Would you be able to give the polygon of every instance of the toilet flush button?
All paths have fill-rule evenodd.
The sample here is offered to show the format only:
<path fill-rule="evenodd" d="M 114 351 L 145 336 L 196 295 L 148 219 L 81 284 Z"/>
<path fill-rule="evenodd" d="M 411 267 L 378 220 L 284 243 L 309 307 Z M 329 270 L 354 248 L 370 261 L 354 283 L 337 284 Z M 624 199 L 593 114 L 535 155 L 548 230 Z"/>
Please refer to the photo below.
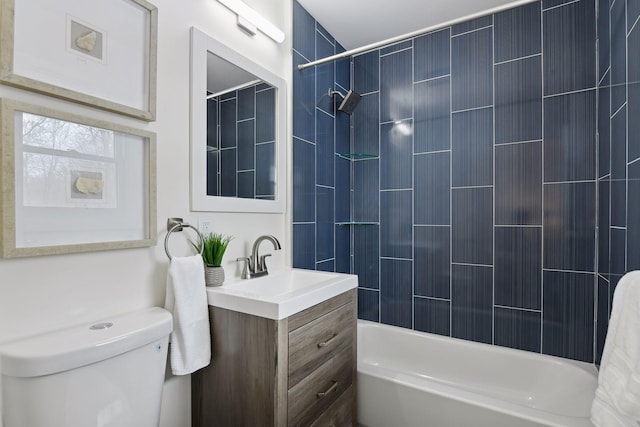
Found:
<path fill-rule="evenodd" d="M 113 323 L 109 322 L 105 322 L 101 323 L 95 324 L 89 327 L 92 330 L 98 330 L 105 329 L 109 328 L 113 326 Z"/>

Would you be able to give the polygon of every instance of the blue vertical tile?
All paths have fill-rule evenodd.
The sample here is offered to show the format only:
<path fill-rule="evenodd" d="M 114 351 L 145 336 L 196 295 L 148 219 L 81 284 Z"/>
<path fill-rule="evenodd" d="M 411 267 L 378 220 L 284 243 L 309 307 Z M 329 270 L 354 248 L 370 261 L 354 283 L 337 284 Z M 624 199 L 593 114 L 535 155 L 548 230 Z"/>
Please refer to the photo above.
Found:
<path fill-rule="evenodd" d="M 415 297 L 414 300 L 414 329 L 419 331 L 437 334 L 445 336 L 450 336 L 450 320 L 451 302 L 441 300 Z"/>
<path fill-rule="evenodd" d="M 220 149 L 218 142 L 218 127 L 219 123 L 218 106 L 218 102 L 217 98 L 207 100 L 207 146 Z"/>
<path fill-rule="evenodd" d="M 495 66 L 495 131 L 496 143 L 513 142 L 537 140 L 542 138 L 542 56 L 536 56 L 528 58 L 501 64 Z"/>
<path fill-rule="evenodd" d="M 251 199 L 255 198 L 254 178 L 254 171 L 239 171 L 237 178 L 237 196 L 240 198 L 247 198 Z"/>
<path fill-rule="evenodd" d="M 609 312 L 610 308 L 609 299 L 609 282 L 601 276 L 598 276 L 597 303 L 597 315 L 596 346 L 596 358 L 595 360 L 596 364 L 600 364 L 609 322 Z"/>
<path fill-rule="evenodd" d="M 581 182 L 579 183 L 548 184 L 544 186 L 544 262 L 544 268 L 563 270 L 580 271 L 594 271 L 595 231 L 595 182 Z"/>
<path fill-rule="evenodd" d="M 612 4 L 610 18 L 611 44 L 611 49 L 610 53 L 611 57 L 611 111 L 615 111 L 623 105 L 626 100 L 626 89 L 625 84 L 627 80 L 627 48 L 626 44 L 627 40 L 626 33 L 625 16 L 626 14 L 625 1 L 617 1 Z"/>
<path fill-rule="evenodd" d="M 293 116 L 293 136 L 315 143 L 315 70 L 313 67 L 302 70 L 298 70 L 297 66 L 306 62 L 300 55 L 294 52 L 293 55 L 293 104 L 292 112 Z"/>
<path fill-rule="evenodd" d="M 414 39 L 414 81 L 420 81 L 450 74 L 450 27 L 445 29 L 418 37 Z"/>
<path fill-rule="evenodd" d="M 598 2 L 597 26 L 598 46 L 598 57 L 599 61 L 598 68 L 598 81 L 602 79 L 609 68 L 610 64 L 610 0 L 597 0 Z"/>
<path fill-rule="evenodd" d="M 445 77 L 418 83 L 414 85 L 414 116 L 415 120 L 414 141 L 414 152 L 416 153 L 446 150 L 450 149 L 450 129 L 451 125 L 450 100 L 450 77 Z"/>
<path fill-rule="evenodd" d="M 361 94 L 365 94 L 379 90 L 379 63 L 380 59 L 378 50 L 376 50 L 360 55 L 354 56 L 353 61 L 353 72 L 354 90 Z"/>
<path fill-rule="evenodd" d="M 316 192 L 316 261 L 323 261 L 334 257 L 334 189 L 317 185 Z"/>
<path fill-rule="evenodd" d="M 297 224 L 293 223 L 293 267 L 306 269 L 315 270 L 315 251 L 316 247 L 315 236 L 315 224 Z"/>
<path fill-rule="evenodd" d="M 452 183 L 453 187 L 493 185 L 493 107 L 456 113 L 452 114 Z"/>
<path fill-rule="evenodd" d="M 541 330 L 542 326 L 541 313 L 537 312 L 496 307 L 495 310 L 495 335 L 494 344 L 501 346 L 539 353 L 541 352 Z"/>
<path fill-rule="evenodd" d="M 336 60 L 335 65 L 336 83 L 344 89 L 348 89 L 352 86 L 350 85 L 351 77 L 351 60 L 349 56 L 345 58 Z M 336 42 L 335 53 L 338 54 L 345 52 L 345 48 L 343 46 Z"/>
<path fill-rule="evenodd" d="M 351 184 L 350 180 L 351 168 L 351 163 L 349 160 L 336 156 L 335 161 L 335 222 L 346 222 L 350 221 L 351 200 Z"/>
<path fill-rule="evenodd" d="M 414 291 L 415 295 L 445 299 L 450 299 L 450 227 L 444 227 L 416 226 L 414 229 Z"/>
<path fill-rule="evenodd" d="M 475 19 L 466 21 L 455 25 L 452 28 L 452 35 L 456 35 L 484 28 L 493 24 L 493 15 L 487 15 Z"/>
<path fill-rule="evenodd" d="M 551 271 L 544 271 L 543 311 L 543 340 L 542 353 L 589 362 L 593 362 L 594 336 L 594 274 Z"/>
<path fill-rule="evenodd" d="M 256 92 L 256 142 L 268 142 L 275 141 L 275 127 L 276 113 L 275 88 L 272 88 Z"/>
<path fill-rule="evenodd" d="M 363 96 L 357 108 L 352 115 L 354 131 L 353 144 L 353 153 L 376 155 L 379 153 L 379 93 L 376 92 Z"/>
<path fill-rule="evenodd" d="M 627 241 L 626 236 L 627 234 L 625 229 L 615 228 L 610 228 L 610 273 L 618 275 L 622 275 L 627 271 L 626 262 L 626 253 Z"/>
<path fill-rule="evenodd" d="M 354 260 L 354 274 L 358 274 L 358 283 L 359 287 L 375 289 L 379 289 L 379 265 L 380 261 L 379 242 L 379 227 L 376 225 L 368 225 L 366 226 L 355 226 L 353 230 L 354 238 L 353 248 Z"/>
<path fill-rule="evenodd" d="M 207 195 L 212 196 L 220 196 L 219 192 L 218 183 L 219 183 L 218 168 L 219 153 L 216 151 L 207 151 Z"/>
<path fill-rule="evenodd" d="M 408 328 L 412 328 L 412 261 L 408 260 L 384 259 L 380 260 L 381 265 L 380 302 L 380 321 L 386 324 Z"/>
<path fill-rule="evenodd" d="M 236 146 L 236 103 L 235 99 L 232 99 L 221 102 L 219 107 L 220 109 L 220 142 L 222 148 L 230 148 Z"/>
<path fill-rule="evenodd" d="M 550 95 L 591 88 L 596 85 L 596 62 L 595 45 L 596 39 L 595 16 L 595 5 L 594 0 L 582 0 L 559 7 L 543 11 L 543 21 L 544 83 L 544 95 Z"/>
<path fill-rule="evenodd" d="M 488 28 L 458 36 L 452 38 L 451 53 L 452 104 L 452 109 L 455 111 L 488 106 L 493 104 L 493 54 L 492 29 Z"/>
<path fill-rule="evenodd" d="M 640 120 L 636 120 L 640 115 L 640 83 L 628 84 L 628 97 L 627 112 L 630 119 L 627 124 L 628 128 L 627 134 L 628 142 L 628 162 L 630 163 L 640 158 Z M 617 119 L 615 123 L 619 123 Z M 616 130 L 617 133 L 620 130 Z M 621 138 L 619 135 L 617 138 Z"/>
<path fill-rule="evenodd" d="M 542 142 L 532 142 L 530 143 L 500 145 L 495 147 L 495 212 L 497 225 L 542 225 Z"/>
<path fill-rule="evenodd" d="M 292 179 L 293 185 L 293 222 L 315 222 L 315 145 L 294 137 L 293 144 L 293 175 Z"/>
<path fill-rule="evenodd" d="M 256 144 L 256 196 L 269 199 L 270 198 L 265 196 L 275 196 L 275 175 L 274 171 L 275 161 L 275 142 Z M 271 197 L 272 201 L 275 197 Z"/>
<path fill-rule="evenodd" d="M 495 59 L 496 62 L 500 62 L 537 54 L 541 52 L 541 8 L 540 2 L 534 2 L 526 5 L 501 12 L 494 15 Z"/>
<path fill-rule="evenodd" d="M 239 171 L 250 170 L 255 169 L 255 122 L 252 118 L 251 120 L 238 121 L 237 126 L 237 165 Z"/>
<path fill-rule="evenodd" d="M 465 188 L 465 189 L 452 189 L 452 262 L 493 265 L 493 188 Z"/>
<path fill-rule="evenodd" d="M 319 33 L 315 36 L 317 37 L 321 35 L 322 36 L 327 39 L 329 43 L 334 44 L 335 44 L 335 40 L 329 31 L 325 28 L 318 22 L 316 22 L 316 28 L 318 32 Z M 321 57 L 320 55 L 317 56 Z"/>
<path fill-rule="evenodd" d="M 391 54 L 380 58 L 380 118 L 381 122 L 395 121 L 412 117 L 412 105 L 413 101 L 412 86 L 412 50 L 406 50 Z"/>
<path fill-rule="evenodd" d="M 293 3 L 293 35 L 292 39 L 293 49 L 303 56 L 309 61 L 315 60 L 315 19 L 301 6 L 299 2 L 295 1 Z"/>
<path fill-rule="evenodd" d="M 493 272 L 491 267 L 460 265 L 453 264 L 452 269 L 452 284 L 451 307 L 452 312 L 451 333 L 453 337 L 486 343 L 492 343 L 492 333 L 493 329 L 492 316 L 493 312 L 492 287 Z"/>
<path fill-rule="evenodd" d="M 576 0 L 543 0 L 542 4 L 543 10 L 545 9 L 552 8 L 558 6 L 575 1 Z"/>
<path fill-rule="evenodd" d="M 597 126 L 598 130 L 598 177 L 604 177 L 610 173 L 610 154 L 611 150 L 610 127 L 610 99 L 609 97 L 610 91 L 608 87 L 600 87 L 598 90 L 598 122 Z"/>
<path fill-rule="evenodd" d="M 255 85 L 247 88 L 237 91 L 237 120 L 239 121 L 252 118 L 255 118 L 256 100 L 255 96 L 256 96 Z"/>
<path fill-rule="evenodd" d="M 224 149 L 220 151 L 221 160 L 220 165 L 220 181 L 221 179 L 220 190 L 221 196 L 230 197 L 237 197 L 236 174 L 236 148 Z"/>
<path fill-rule="evenodd" d="M 334 89 L 335 75 L 333 62 L 329 62 L 316 66 L 316 106 L 328 114 L 334 114 L 334 100 L 340 97 L 330 97 L 328 93 L 329 89 Z M 316 36 L 316 48 L 317 56 L 321 58 L 332 56 L 334 53 L 334 46 L 324 37 L 318 32 Z"/>
<path fill-rule="evenodd" d="M 335 271 L 342 273 L 351 273 L 351 231 L 349 226 L 345 226 L 335 225 Z"/>
<path fill-rule="evenodd" d="M 451 196 L 450 181 L 450 152 L 440 152 L 414 156 L 414 223 L 426 225 L 450 225 L 450 200 Z"/>
<path fill-rule="evenodd" d="M 411 119 L 397 122 L 382 124 L 380 130 L 381 135 L 380 154 L 380 190 L 399 189 L 406 189 L 411 188 L 412 182 L 412 154 L 413 150 L 412 135 L 413 124 Z"/>
<path fill-rule="evenodd" d="M 576 181 L 596 179 L 596 142 L 595 138 L 596 130 L 596 90 L 590 90 L 571 94 L 546 98 L 544 102 L 544 148 L 545 182 Z"/>
<path fill-rule="evenodd" d="M 378 222 L 380 217 L 379 214 L 379 201 L 380 197 L 379 188 L 379 159 L 368 159 L 364 160 L 354 161 L 352 165 L 353 169 L 353 207 L 352 220 L 356 221 L 371 222 Z"/>
<path fill-rule="evenodd" d="M 626 179 L 627 159 L 627 126 L 626 107 L 622 107 L 611 119 L 611 179 Z"/>
<path fill-rule="evenodd" d="M 334 127 L 334 118 L 320 110 L 316 110 L 316 181 L 318 185 L 334 186 L 335 150 Z"/>
<path fill-rule="evenodd" d="M 610 223 L 612 227 L 627 227 L 627 181 L 621 180 L 614 180 L 610 182 Z"/>
<path fill-rule="evenodd" d="M 358 318 L 364 320 L 379 322 L 380 318 L 379 313 L 379 300 L 380 298 L 379 291 L 366 289 L 358 289 Z"/>
<path fill-rule="evenodd" d="M 541 310 L 542 272 L 542 229 L 535 227 L 520 228 L 516 227 L 495 227 L 495 262 L 494 266 L 495 282 L 495 304 L 505 306 L 537 310 Z"/>
<path fill-rule="evenodd" d="M 341 154 L 347 154 L 351 153 L 351 120 L 349 115 L 344 113 L 339 112 L 335 117 L 335 152 Z"/>
<path fill-rule="evenodd" d="M 640 181 L 640 177 L 632 175 L 634 172 L 630 165 L 630 178 L 628 182 L 628 208 L 627 215 L 629 219 L 627 226 L 627 263 L 626 270 L 640 270 Z M 638 161 L 634 165 L 639 166 Z"/>
<path fill-rule="evenodd" d="M 380 254 L 384 257 L 403 258 L 410 259 L 412 255 L 412 190 L 403 190 L 401 191 L 384 191 L 380 193 Z"/>
<path fill-rule="evenodd" d="M 610 246 L 610 189 L 610 180 L 602 180 L 598 182 L 598 201 L 599 205 L 598 210 L 598 271 L 601 274 L 606 274 L 610 273 L 610 264 L 609 260 Z"/>

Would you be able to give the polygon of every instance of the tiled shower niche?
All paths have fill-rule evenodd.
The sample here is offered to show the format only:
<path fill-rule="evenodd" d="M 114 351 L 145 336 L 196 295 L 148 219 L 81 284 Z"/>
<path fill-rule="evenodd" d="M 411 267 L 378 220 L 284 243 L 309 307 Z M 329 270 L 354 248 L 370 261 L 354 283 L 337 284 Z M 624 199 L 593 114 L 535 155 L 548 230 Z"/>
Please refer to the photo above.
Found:
<path fill-rule="evenodd" d="M 602 110 L 615 88 L 605 76 L 610 62 L 596 59 L 596 38 L 620 7 L 627 21 L 623 53 L 609 55 L 624 64 L 629 50 L 638 53 L 636 22 L 640 9 L 631 1 L 553 1 L 531 3 L 352 57 L 352 88 L 363 96 L 351 119 L 351 133 L 344 114 L 330 109 L 332 124 L 317 112 L 323 108 L 321 80 L 329 78 L 320 67 L 300 72 L 294 67 L 294 267 L 354 272 L 359 276 L 359 318 L 412 329 L 591 362 L 600 357 L 615 279 L 633 263 L 629 254 L 622 264 L 608 252 L 640 253 L 640 243 L 633 237 L 640 220 L 631 221 L 636 203 L 626 196 L 635 190 L 632 174 L 639 154 L 619 162 L 620 177 L 614 177 L 604 164 L 627 150 L 626 123 L 615 123 L 617 109 Z M 296 2 L 294 16 L 294 63 L 315 59 L 297 55 L 297 50 L 312 46 L 311 27 L 316 37 L 315 58 L 328 56 L 316 39 L 327 34 Z M 617 77 L 626 90 L 621 112 L 636 106 L 629 72 Z M 596 20 L 596 7 L 613 11 L 611 15 Z M 337 76 L 344 63 L 326 65 Z M 343 157 L 344 152 L 368 156 Z M 334 144 L 333 157 L 325 152 Z M 313 105 L 316 120 L 308 113 Z M 335 86 L 347 90 L 344 82 Z M 624 207 L 624 215 L 614 207 Z"/>

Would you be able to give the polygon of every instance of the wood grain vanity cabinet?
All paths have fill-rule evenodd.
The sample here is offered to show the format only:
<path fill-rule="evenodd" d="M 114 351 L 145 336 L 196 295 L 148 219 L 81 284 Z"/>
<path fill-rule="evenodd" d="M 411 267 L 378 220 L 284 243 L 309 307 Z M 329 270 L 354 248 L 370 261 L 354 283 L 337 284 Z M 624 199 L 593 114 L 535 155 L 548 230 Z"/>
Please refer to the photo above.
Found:
<path fill-rule="evenodd" d="M 197 427 L 235 427 L 290 426 L 337 427 L 356 426 L 356 364 L 357 292 L 353 289 L 281 320 L 274 320 L 211 306 L 209 310 L 212 338 L 212 363 L 192 375 L 192 426 Z"/>

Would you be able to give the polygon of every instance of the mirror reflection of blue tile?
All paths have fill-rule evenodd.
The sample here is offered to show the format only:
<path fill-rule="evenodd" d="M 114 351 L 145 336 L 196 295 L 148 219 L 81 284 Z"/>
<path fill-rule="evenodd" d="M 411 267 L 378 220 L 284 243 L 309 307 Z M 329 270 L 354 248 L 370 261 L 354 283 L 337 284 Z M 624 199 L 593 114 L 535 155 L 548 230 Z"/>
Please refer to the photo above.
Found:
<path fill-rule="evenodd" d="M 490 15 L 351 56 L 328 66 L 298 70 L 296 65 L 344 51 L 344 47 L 303 8 L 294 1 L 293 76 L 293 173 L 294 267 L 351 271 L 359 276 L 359 318 L 438 334 L 590 362 L 600 361 L 614 289 L 624 271 L 640 268 L 640 120 L 631 119 L 640 115 L 640 2 L 596 0 L 542 0 Z M 350 116 L 342 113 L 326 91 L 357 92 L 362 99 Z M 334 203 L 326 203 L 327 193 L 335 196 Z"/>

